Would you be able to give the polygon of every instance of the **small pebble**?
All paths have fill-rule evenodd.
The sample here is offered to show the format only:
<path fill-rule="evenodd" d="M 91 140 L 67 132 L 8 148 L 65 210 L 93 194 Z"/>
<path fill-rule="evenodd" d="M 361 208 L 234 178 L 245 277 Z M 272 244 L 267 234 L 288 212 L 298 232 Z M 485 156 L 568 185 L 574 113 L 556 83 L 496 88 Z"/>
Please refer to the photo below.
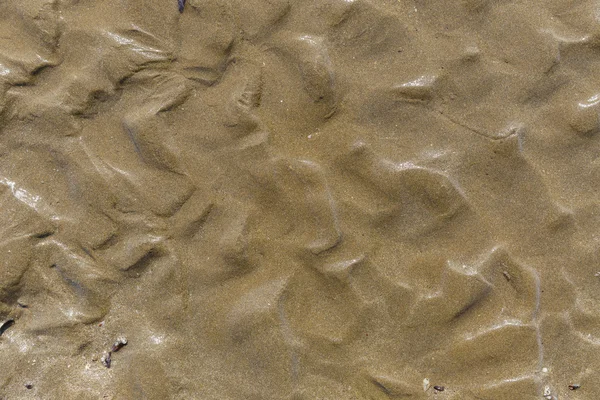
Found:
<path fill-rule="evenodd" d="M 543 394 L 544 398 L 549 399 L 547 400 L 552 400 L 552 395 L 551 388 L 549 386 L 545 386 Z"/>
<path fill-rule="evenodd" d="M 31 389 L 33 388 L 33 384 L 31 383 L 26 383 L 25 386 L 26 389 Z"/>
<path fill-rule="evenodd" d="M 572 384 L 567 387 L 571 390 L 576 390 L 580 388 L 580 385 L 578 384 Z"/>
<path fill-rule="evenodd" d="M 437 385 L 433 387 L 434 389 L 435 390 L 439 392 L 443 392 L 445 389 L 445 387 L 443 386 L 437 386 Z"/>
<path fill-rule="evenodd" d="M 111 352 L 115 352 L 119 351 L 122 347 L 126 346 L 128 342 L 126 338 L 124 337 L 119 337 L 113 345 L 110 351 Z"/>
<path fill-rule="evenodd" d="M 426 392 L 430 387 L 430 380 L 428 378 L 424 378 L 423 381 L 423 390 Z"/>
<path fill-rule="evenodd" d="M 1 335 L 7 330 L 15 324 L 15 320 L 11 319 L 8 319 L 0 324 L 0 335 Z"/>

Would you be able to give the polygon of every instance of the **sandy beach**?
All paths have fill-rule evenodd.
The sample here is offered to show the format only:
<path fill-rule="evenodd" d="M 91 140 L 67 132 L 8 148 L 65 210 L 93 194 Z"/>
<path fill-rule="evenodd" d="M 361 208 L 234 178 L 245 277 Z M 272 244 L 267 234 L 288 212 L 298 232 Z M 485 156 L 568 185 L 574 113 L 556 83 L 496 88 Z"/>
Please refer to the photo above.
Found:
<path fill-rule="evenodd" d="M 600 399 L 600 10 L 594 1 L 581 0 L 0 0 L 0 400 L 137 400 L 376 400 L 399 399 L 479 400 Z"/>

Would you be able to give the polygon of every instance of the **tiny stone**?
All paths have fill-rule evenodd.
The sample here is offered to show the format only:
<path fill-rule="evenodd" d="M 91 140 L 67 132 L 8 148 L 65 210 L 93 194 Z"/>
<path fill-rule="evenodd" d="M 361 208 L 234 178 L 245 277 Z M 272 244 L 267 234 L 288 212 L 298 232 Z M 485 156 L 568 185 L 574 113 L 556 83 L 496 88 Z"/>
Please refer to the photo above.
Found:
<path fill-rule="evenodd" d="M 580 388 L 580 385 L 578 384 L 572 384 L 567 387 L 571 390 L 576 390 Z"/>
<path fill-rule="evenodd" d="M 119 337 L 113 345 L 111 349 L 111 352 L 116 352 L 118 351 L 128 343 L 127 339 L 124 337 Z"/>
<path fill-rule="evenodd" d="M 33 384 L 31 383 L 26 383 L 25 386 L 26 389 L 31 389 L 33 388 Z"/>
<path fill-rule="evenodd" d="M 545 386 L 543 394 L 544 398 L 551 400 L 552 399 L 552 395 L 551 390 L 549 386 Z"/>
<path fill-rule="evenodd" d="M 443 386 L 437 386 L 437 385 L 433 387 L 434 389 L 435 390 L 439 392 L 443 392 L 445 389 L 445 387 Z"/>
<path fill-rule="evenodd" d="M 423 389 L 425 392 L 429 389 L 430 385 L 430 380 L 428 378 L 424 378 L 423 381 Z"/>

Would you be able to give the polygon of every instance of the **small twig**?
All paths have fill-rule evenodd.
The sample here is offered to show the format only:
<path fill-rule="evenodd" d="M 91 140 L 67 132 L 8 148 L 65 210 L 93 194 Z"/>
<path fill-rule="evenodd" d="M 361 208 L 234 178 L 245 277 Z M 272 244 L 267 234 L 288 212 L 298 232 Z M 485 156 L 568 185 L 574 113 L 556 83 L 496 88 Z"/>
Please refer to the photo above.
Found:
<path fill-rule="evenodd" d="M 108 352 L 104 354 L 101 359 L 102 364 L 107 368 L 110 368 L 112 363 L 111 352 Z"/>

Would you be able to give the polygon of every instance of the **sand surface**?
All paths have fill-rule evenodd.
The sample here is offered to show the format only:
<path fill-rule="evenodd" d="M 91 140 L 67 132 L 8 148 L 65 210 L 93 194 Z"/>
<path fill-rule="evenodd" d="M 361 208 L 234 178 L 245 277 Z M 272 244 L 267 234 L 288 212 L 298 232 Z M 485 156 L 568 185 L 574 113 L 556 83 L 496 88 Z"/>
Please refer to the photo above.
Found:
<path fill-rule="evenodd" d="M 600 399 L 600 10 L 593 0 L 198 0 L 52 0 L 2 0 L 0 8 L 0 399 L 364 400 L 407 399 L 510 400 Z"/>

